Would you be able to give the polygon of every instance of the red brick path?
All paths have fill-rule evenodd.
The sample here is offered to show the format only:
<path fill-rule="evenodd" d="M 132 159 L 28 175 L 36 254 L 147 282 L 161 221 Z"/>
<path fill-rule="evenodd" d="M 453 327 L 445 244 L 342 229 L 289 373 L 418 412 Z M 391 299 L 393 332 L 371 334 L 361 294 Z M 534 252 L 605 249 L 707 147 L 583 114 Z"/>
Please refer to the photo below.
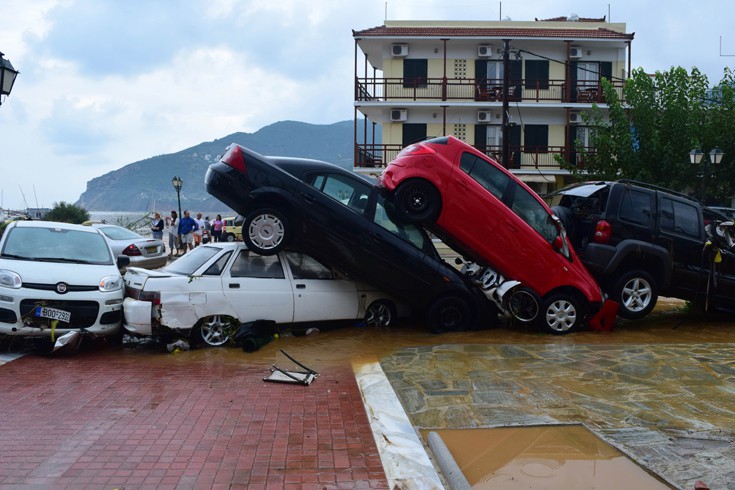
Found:
<path fill-rule="evenodd" d="M 42 357 L 31 355 L 0 366 L 0 412 L 3 418 L 0 433 L 0 487 L 72 488 L 107 489 L 206 489 L 215 488 L 374 489 L 388 486 L 351 367 L 332 366 L 309 387 L 263 382 L 267 368 L 246 361 L 225 363 L 180 352 L 173 363 L 169 354 L 149 355 L 110 349 L 64 357 Z"/>

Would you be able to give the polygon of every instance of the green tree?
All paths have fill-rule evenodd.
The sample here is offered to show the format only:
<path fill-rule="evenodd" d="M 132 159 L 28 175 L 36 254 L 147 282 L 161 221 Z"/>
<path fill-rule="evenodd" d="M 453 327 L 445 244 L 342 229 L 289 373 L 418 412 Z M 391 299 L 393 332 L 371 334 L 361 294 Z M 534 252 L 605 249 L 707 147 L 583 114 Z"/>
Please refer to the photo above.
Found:
<path fill-rule="evenodd" d="M 62 222 L 80 224 L 90 219 L 88 211 L 83 208 L 62 201 L 58 203 L 54 203 L 54 208 L 45 215 L 44 219 L 50 221 Z"/>

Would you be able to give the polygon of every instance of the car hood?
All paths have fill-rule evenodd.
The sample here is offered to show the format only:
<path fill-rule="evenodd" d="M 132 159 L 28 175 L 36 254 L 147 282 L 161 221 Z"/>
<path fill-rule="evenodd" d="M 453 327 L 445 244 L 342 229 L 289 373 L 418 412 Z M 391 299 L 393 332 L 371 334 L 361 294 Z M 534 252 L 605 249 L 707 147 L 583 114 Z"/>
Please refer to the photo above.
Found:
<path fill-rule="evenodd" d="M 0 268 L 12 271 L 20 275 L 23 283 L 39 283 L 52 284 L 63 282 L 74 285 L 89 285 L 98 286 L 100 281 L 103 277 L 119 275 L 119 271 L 115 265 L 102 265 L 48 262 L 9 260 L 0 260 Z"/>

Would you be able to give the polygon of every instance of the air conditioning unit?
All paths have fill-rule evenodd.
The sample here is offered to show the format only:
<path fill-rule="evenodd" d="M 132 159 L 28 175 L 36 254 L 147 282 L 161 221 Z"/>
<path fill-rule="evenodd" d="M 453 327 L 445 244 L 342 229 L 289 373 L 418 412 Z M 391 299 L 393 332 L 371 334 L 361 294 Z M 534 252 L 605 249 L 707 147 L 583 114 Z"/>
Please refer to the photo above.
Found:
<path fill-rule="evenodd" d="M 583 51 L 581 48 L 577 47 L 571 47 L 570 50 L 570 58 L 574 59 L 578 59 L 582 57 L 583 55 Z"/>
<path fill-rule="evenodd" d="M 391 47 L 391 55 L 394 57 L 406 57 L 408 54 L 408 44 L 392 44 Z"/>
<path fill-rule="evenodd" d="M 390 114 L 390 120 L 393 122 L 402 122 L 407 120 L 407 110 L 405 109 L 391 109 Z"/>
<path fill-rule="evenodd" d="M 480 110 L 478 111 L 477 112 L 477 121 L 480 122 L 489 122 L 492 120 L 493 116 L 492 111 Z"/>
<path fill-rule="evenodd" d="M 569 122 L 572 124 L 577 124 L 583 121 L 580 113 L 575 111 L 573 111 L 569 113 Z"/>
<path fill-rule="evenodd" d="M 489 45 L 478 45 L 477 50 L 478 57 L 489 57 L 493 55 L 493 46 Z"/>

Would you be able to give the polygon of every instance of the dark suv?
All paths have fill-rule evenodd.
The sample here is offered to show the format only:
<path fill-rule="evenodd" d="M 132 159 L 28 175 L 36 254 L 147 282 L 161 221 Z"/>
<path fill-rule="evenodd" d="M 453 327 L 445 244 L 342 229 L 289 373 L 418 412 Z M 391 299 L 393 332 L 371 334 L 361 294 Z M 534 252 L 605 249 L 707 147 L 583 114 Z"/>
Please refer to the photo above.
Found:
<path fill-rule="evenodd" d="M 547 195 L 545 199 L 562 221 L 580 258 L 611 298 L 620 304 L 619 316 L 630 319 L 641 318 L 653 309 L 659 295 L 721 306 L 735 307 L 735 257 L 730 249 L 721 249 L 722 261 L 714 264 L 705 226 L 713 219 L 725 219 L 693 198 L 670 190 L 635 181 L 619 180 L 610 182 L 587 182 L 570 186 Z"/>

